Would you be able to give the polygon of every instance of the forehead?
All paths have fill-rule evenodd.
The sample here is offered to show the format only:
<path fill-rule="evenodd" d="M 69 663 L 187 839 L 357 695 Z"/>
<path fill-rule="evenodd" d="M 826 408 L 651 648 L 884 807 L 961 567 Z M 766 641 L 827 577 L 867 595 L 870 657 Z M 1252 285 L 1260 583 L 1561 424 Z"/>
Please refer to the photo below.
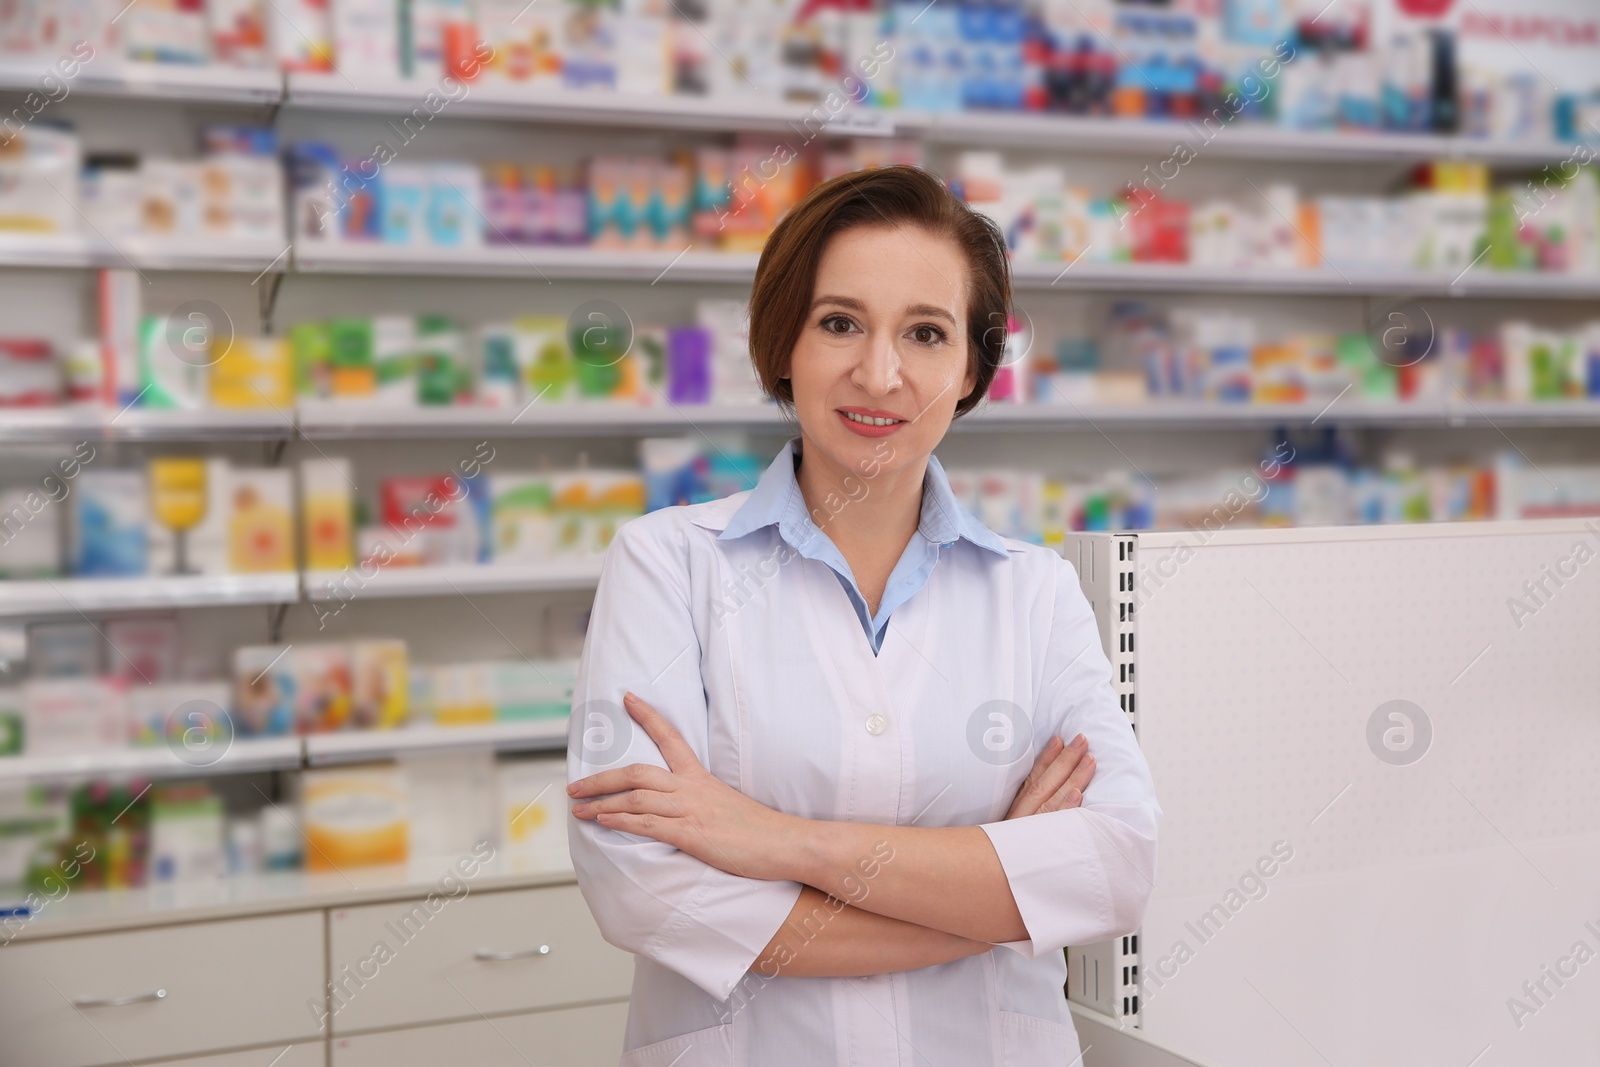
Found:
<path fill-rule="evenodd" d="M 871 311 L 896 312 L 913 304 L 935 304 L 945 308 L 958 320 L 964 317 L 970 269 L 958 244 L 952 239 L 911 224 L 854 227 L 831 236 L 819 262 L 812 296 L 814 300 L 822 295 L 846 296 L 862 302 Z"/>

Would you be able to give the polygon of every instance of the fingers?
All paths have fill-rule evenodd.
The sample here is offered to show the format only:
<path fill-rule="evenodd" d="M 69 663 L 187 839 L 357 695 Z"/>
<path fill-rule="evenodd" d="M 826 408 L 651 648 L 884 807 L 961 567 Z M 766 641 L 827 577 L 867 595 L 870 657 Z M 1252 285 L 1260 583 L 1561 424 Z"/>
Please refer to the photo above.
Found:
<path fill-rule="evenodd" d="M 632 764 L 625 767 L 602 771 L 575 781 L 568 785 L 567 790 L 569 796 L 576 798 L 621 792 L 630 789 L 646 788 L 661 791 L 670 791 L 673 785 L 671 773 L 665 769 L 649 764 Z"/>
<path fill-rule="evenodd" d="M 649 813 L 638 814 L 630 813 L 607 813 L 598 816 L 598 822 L 607 828 L 654 839 L 681 849 L 682 845 L 678 839 L 680 821 Z"/>
<path fill-rule="evenodd" d="M 652 706 L 629 691 L 624 694 L 624 706 L 657 745 L 670 769 L 674 772 L 701 768 L 700 763 L 693 750 L 675 727 Z"/>
<path fill-rule="evenodd" d="M 1096 761 L 1092 756 L 1085 754 L 1069 777 L 1051 797 L 1041 805 L 1040 810 L 1045 812 L 1078 807 L 1082 805 L 1083 793 L 1093 776 Z"/>
<path fill-rule="evenodd" d="M 1060 750 L 1035 783 L 1036 804 L 1041 804 L 1058 791 L 1077 767 L 1081 759 L 1087 752 L 1087 740 L 1081 733 Z"/>
<path fill-rule="evenodd" d="M 574 805 L 573 814 L 580 819 L 591 819 L 610 814 L 651 815 L 667 818 L 681 817 L 683 813 L 677 801 L 666 793 L 650 789 L 632 789 L 596 799 L 584 801 Z"/>
<path fill-rule="evenodd" d="M 1081 734 L 1070 744 L 1064 744 L 1061 738 L 1052 736 L 1041 751 L 1006 815 L 1007 819 L 1024 817 L 1038 812 L 1042 804 L 1057 791 L 1075 767 L 1087 744 Z"/>
<path fill-rule="evenodd" d="M 1063 746 L 1060 737 L 1052 736 L 1039 753 L 1019 789 L 1005 817 L 1007 819 L 1024 817 L 1037 811 L 1037 805 L 1046 796 L 1038 790 L 1038 782 Z"/>

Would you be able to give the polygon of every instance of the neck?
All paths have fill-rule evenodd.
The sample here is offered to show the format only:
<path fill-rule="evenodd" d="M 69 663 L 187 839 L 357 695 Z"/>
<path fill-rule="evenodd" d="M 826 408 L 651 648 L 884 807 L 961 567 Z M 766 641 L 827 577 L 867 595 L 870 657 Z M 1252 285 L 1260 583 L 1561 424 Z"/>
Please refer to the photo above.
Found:
<path fill-rule="evenodd" d="M 852 551 L 878 545 L 899 554 L 919 524 L 927 456 L 894 471 L 875 466 L 866 472 L 831 462 L 820 449 L 802 446 L 802 458 L 796 479 L 811 518 L 847 557 Z"/>

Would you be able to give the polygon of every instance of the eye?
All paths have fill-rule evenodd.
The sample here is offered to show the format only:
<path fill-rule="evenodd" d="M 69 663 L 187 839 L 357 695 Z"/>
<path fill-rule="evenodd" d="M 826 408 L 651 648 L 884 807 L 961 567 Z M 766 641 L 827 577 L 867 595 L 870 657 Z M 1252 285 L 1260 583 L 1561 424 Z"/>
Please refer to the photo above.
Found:
<path fill-rule="evenodd" d="M 831 332 L 842 336 L 854 328 L 854 323 L 847 316 L 835 313 L 824 317 L 819 324 L 826 332 Z"/>
<path fill-rule="evenodd" d="M 925 323 L 917 326 L 911 331 L 913 339 L 919 344 L 930 345 L 941 343 L 947 339 L 947 335 L 943 329 L 937 326 Z"/>

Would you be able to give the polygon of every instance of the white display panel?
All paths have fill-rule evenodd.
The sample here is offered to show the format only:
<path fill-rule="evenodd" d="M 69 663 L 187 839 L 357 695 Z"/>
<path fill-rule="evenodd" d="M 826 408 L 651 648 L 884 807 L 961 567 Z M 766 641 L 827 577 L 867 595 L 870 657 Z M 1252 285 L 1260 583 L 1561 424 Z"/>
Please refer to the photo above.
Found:
<path fill-rule="evenodd" d="M 1139 1027 L 1184 1051 L 1235 1067 L 1441 1062 L 1465 1064 L 1596 1062 L 1600 1045 L 1600 781 L 1600 524 L 1556 521 L 1400 527 L 1077 536 L 1066 548 L 1112 564 L 1083 579 L 1110 606 L 1124 581 L 1132 582 L 1138 730 L 1164 811 L 1155 888 L 1138 945 Z M 1132 560 L 1116 563 L 1116 542 L 1132 540 Z"/>

